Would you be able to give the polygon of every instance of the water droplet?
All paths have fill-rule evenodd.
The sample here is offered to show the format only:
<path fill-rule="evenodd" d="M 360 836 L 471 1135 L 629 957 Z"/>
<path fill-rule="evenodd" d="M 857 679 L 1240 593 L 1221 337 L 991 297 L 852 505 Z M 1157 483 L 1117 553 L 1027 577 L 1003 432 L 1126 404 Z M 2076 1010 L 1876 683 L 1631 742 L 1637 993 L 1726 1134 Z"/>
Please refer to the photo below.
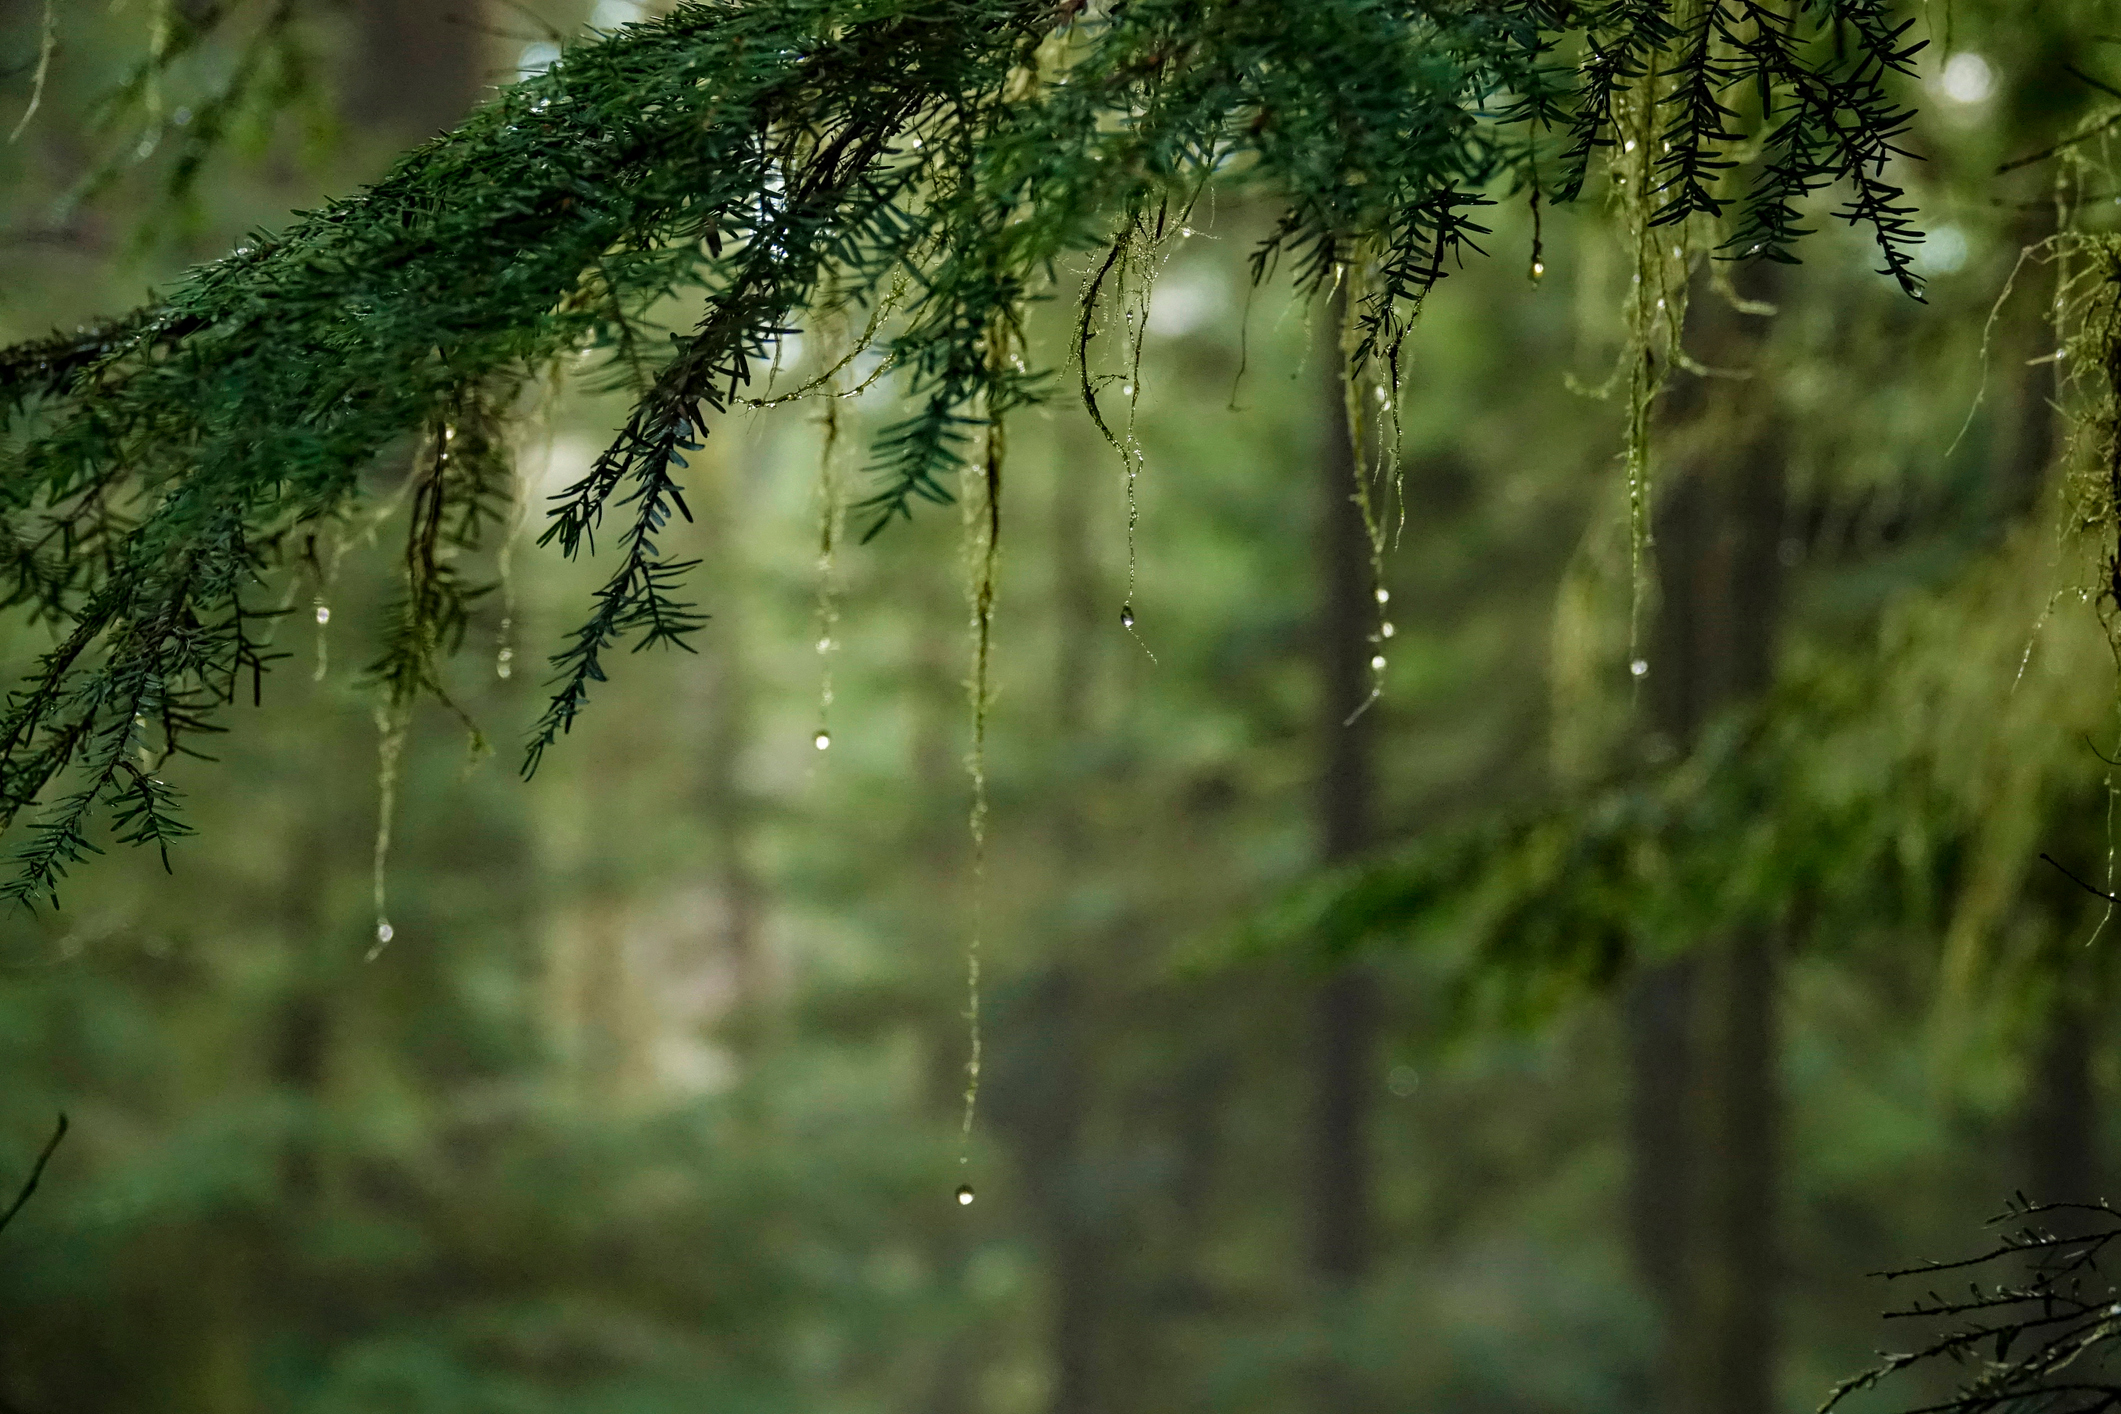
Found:
<path fill-rule="evenodd" d="M 961 1184 L 955 1191 L 956 1202 L 961 1206 L 969 1206 L 974 1202 L 975 1192 L 971 1184 Z"/>
<path fill-rule="evenodd" d="M 1130 383 L 1124 384 L 1121 391 L 1123 396 L 1132 397 L 1135 392 L 1135 385 Z"/>
<path fill-rule="evenodd" d="M 1634 677 L 1639 678 L 1644 677 L 1649 670 L 1649 665 L 1646 659 L 1636 658 L 1630 664 L 1629 670 Z"/>
<path fill-rule="evenodd" d="M 512 674 L 512 665 L 513 651 L 512 647 L 503 647 L 498 653 L 496 663 L 496 672 L 498 677 L 504 680 L 509 679 Z"/>
<path fill-rule="evenodd" d="M 1372 657 L 1370 665 L 1373 671 L 1382 672 L 1386 667 L 1387 661 L 1384 655 L 1380 654 Z"/>
<path fill-rule="evenodd" d="M 815 748 L 820 751 L 827 750 L 831 744 L 831 737 L 828 731 L 820 730 L 815 734 L 814 741 Z"/>
<path fill-rule="evenodd" d="M 1546 268 L 1543 262 L 1535 260 L 1531 266 L 1531 275 L 1534 280 L 1542 279 Z"/>
<path fill-rule="evenodd" d="M 376 939 L 379 944 L 387 944 L 394 939 L 394 928 L 389 922 L 379 920 L 376 929 Z"/>
<path fill-rule="evenodd" d="M 1629 139 L 1624 142 L 1624 151 L 1630 153 L 1634 151 L 1637 145 L 1635 140 Z"/>
<path fill-rule="evenodd" d="M 1666 300 L 1660 297 L 1656 302 L 1656 308 L 1659 310 L 1663 310 L 1666 306 Z"/>
<path fill-rule="evenodd" d="M 1194 229 L 1189 226 L 1182 226 L 1180 232 L 1181 236 L 1185 238 L 1191 238 L 1195 233 Z"/>
<path fill-rule="evenodd" d="M 829 653 L 834 646 L 833 640 L 828 636 L 819 638 L 816 643 L 816 651 L 821 654 Z"/>
<path fill-rule="evenodd" d="M 1394 636 L 1396 629 L 1394 624 L 1387 620 L 1380 625 L 1380 630 L 1381 636 L 1388 639 Z"/>
<path fill-rule="evenodd" d="M 1375 590 L 1375 594 L 1376 602 L 1381 605 L 1388 604 L 1391 595 L 1387 589 L 1381 587 Z"/>
<path fill-rule="evenodd" d="M 315 607 L 315 621 L 320 626 L 329 624 L 332 612 L 329 606 L 320 602 Z"/>
<path fill-rule="evenodd" d="M 1135 623 L 1135 617 L 1131 605 L 1123 605 L 1120 614 L 1120 621 L 1123 628 L 1131 630 Z"/>

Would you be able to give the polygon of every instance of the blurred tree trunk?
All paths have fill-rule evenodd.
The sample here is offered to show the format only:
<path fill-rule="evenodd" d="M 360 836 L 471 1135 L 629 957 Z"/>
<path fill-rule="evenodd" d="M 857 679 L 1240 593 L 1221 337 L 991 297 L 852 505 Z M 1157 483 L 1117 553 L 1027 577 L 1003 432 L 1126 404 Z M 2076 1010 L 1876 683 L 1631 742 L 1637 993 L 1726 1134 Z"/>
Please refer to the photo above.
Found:
<path fill-rule="evenodd" d="M 349 71 L 344 102 L 348 120 L 395 147 L 409 146 L 455 125 L 473 105 L 488 80 L 484 5 L 481 0 L 354 0 L 355 51 Z"/>
<path fill-rule="evenodd" d="M 1098 1380 L 1100 1297 L 1110 1269 L 1090 1202 L 1083 1141 L 1092 1089 L 1086 1010 L 1095 975 L 1085 955 L 1089 938 L 1063 937 L 1044 1000 L 1052 1045 L 1041 1131 L 1044 1153 L 1034 1153 L 1028 1171 L 1047 1219 L 1053 1266 L 1052 1354 L 1054 1373 L 1052 1414 L 1102 1414 L 1106 1406 Z M 1065 760 L 1075 764 L 1086 760 L 1098 612 L 1097 576 L 1090 536 L 1089 479 L 1071 468 L 1088 463 L 1069 457 L 1057 475 L 1052 525 L 1057 614 L 1054 696 L 1056 735 Z M 1077 770 L 1065 776 L 1055 818 L 1056 852 L 1064 886 L 1091 876 L 1093 861 L 1083 797 L 1090 781 Z"/>
<path fill-rule="evenodd" d="M 770 984 L 758 934 L 766 896 L 752 859 L 755 807 L 740 774 L 755 729 L 750 668 L 745 652 L 742 615 L 735 611 L 748 570 L 729 527 L 742 523 L 738 504 L 744 458 L 725 449 L 710 455 L 696 491 L 708 504 L 694 524 L 701 546 L 702 570 L 712 577 L 713 600 L 732 607 L 712 625 L 697 671 L 706 738 L 698 800 L 714 848 L 713 887 L 719 906 L 719 928 L 708 944 L 726 958 L 733 992 L 731 1007 L 740 1043 L 755 1040 L 765 1018 L 759 1007 Z"/>
<path fill-rule="evenodd" d="M 2020 1164 L 2016 1186 L 2038 1201 L 2089 1201 L 2104 1196 L 2094 1072 L 2094 1019 L 2102 1010 L 2100 970 L 2070 931 L 2086 900 L 2076 885 L 2052 875 L 2035 884 L 2051 934 L 2041 961 L 2051 983 L 2030 1060 L 2025 1104 L 2019 1119 Z M 2002 517 L 2015 520 L 2035 513 L 2048 484 L 2056 452 L 2060 365 L 2051 358 L 2057 341 L 2052 319 L 2057 267 L 2032 262 L 2019 273 L 2023 289 L 2011 307 L 2010 364 L 2016 368 L 1999 478 Z M 2051 202 L 2037 202 L 2025 214 L 2012 234 L 2022 249 L 2033 249 L 2056 234 L 2056 212 Z"/>
<path fill-rule="evenodd" d="M 345 930 L 332 927 L 328 908 L 335 862 L 350 856 L 335 845 L 330 796 L 319 795 L 316 809 L 296 830 L 283 875 L 280 942 L 288 958 L 288 983 L 280 1001 L 270 1048 L 272 1082 L 296 1100 L 299 1118 L 282 1148 L 280 1163 L 282 1201 L 306 1220 L 321 1188 L 321 1157 L 318 1146 L 329 1061 L 331 1029 L 329 948 L 354 946 Z M 339 761 L 339 753 L 313 758 L 314 764 Z"/>
<path fill-rule="evenodd" d="M 1316 810 L 1322 861 L 1329 865 L 1353 859 L 1370 846 L 1373 829 L 1372 713 L 1351 718 L 1370 695 L 1375 609 L 1368 536 L 1354 493 L 1358 464 L 1344 409 L 1340 336 L 1343 296 L 1336 296 L 1321 343 L 1319 580 L 1321 592 L 1318 640 L 1320 771 Z M 1367 1272 L 1371 1235 L 1368 1128 L 1376 1018 L 1372 981 L 1360 964 L 1349 963 L 1328 978 L 1315 998 L 1313 1028 L 1311 1244 L 1314 1275 L 1328 1300 L 1351 1293 Z M 1363 1403 L 1348 1373 L 1331 1358 L 1320 1373 L 1319 1406 L 1343 1414 Z"/>
<path fill-rule="evenodd" d="M 1624 1005 L 1630 1087 L 1628 1113 L 1630 1159 L 1629 1236 L 1635 1265 L 1663 1320 L 1664 1366 L 1669 1366 L 1684 1300 L 1686 1234 L 1683 1220 L 1692 1190 L 1693 1144 L 1687 1121 L 1692 1107 L 1693 1036 L 1692 1027 L 1697 966 L 1694 958 L 1686 957 L 1641 969 L 1628 985 Z M 1659 1370 L 1665 1408 L 1676 1406 L 1668 1368 Z"/>
<path fill-rule="evenodd" d="M 1778 940 L 1762 927 L 1743 925 L 1697 943 L 1689 957 L 1648 970 L 1634 982 L 1626 1008 L 1630 1034 L 1632 1167 L 1631 1224 L 1638 1268 L 1661 1309 L 1664 1343 L 1659 1372 L 1661 1403 L 1676 1414 L 1767 1414 L 1774 1406 L 1776 1277 Z M 1770 682 L 1779 609 L 1784 502 L 1783 442 L 1766 378 L 1690 378 L 1673 389 L 1664 434 L 1680 451 L 1656 510 L 1655 550 L 1660 606 L 1649 655 L 1648 716 L 1664 752 L 1689 752 L 1717 714 L 1760 695 Z M 1702 282 L 1689 309 L 1689 351 L 1714 370 L 1757 370 L 1766 326 Z M 1773 296 L 1772 266 L 1742 270 L 1738 293 L 1750 301 Z"/>
<path fill-rule="evenodd" d="M 906 569 L 922 562 L 922 546 L 910 534 L 888 551 L 901 557 L 894 566 L 911 584 L 906 604 L 916 629 L 910 670 L 913 717 L 908 774 L 929 792 L 927 799 L 939 806 L 914 816 L 912 856 L 936 862 L 919 887 L 932 896 L 933 935 L 939 954 L 930 967 L 942 1005 L 931 1013 L 925 1083 L 929 1106 L 953 1132 L 960 1117 L 966 1083 L 967 1034 L 964 1016 L 964 937 L 967 861 L 965 773 L 958 734 L 965 720 L 964 599 L 947 575 Z M 980 1388 L 989 1343 L 975 1318 L 953 1324 L 936 1345 L 932 1372 L 916 1406 L 926 1414 L 971 1414 L 982 1407 Z M 960 1207 L 938 1192 L 930 1234 L 938 1285 L 956 1292 L 967 1307 L 974 1228 L 984 1209 Z M 936 524 L 915 533 L 948 535 L 951 527 Z"/>
<path fill-rule="evenodd" d="M 2061 959 L 2033 1065 L 2024 1120 L 2024 1192 L 2038 1201 L 2090 1202 L 2105 1196 L 2097 1143 L 2099 1121 L 2093 1072 L 2092 981 L 2089 968 L 2069 965 L 2079 959 Z M 2064 939 L 2056 950 L 2072 949 L 2072 940 Z"/>

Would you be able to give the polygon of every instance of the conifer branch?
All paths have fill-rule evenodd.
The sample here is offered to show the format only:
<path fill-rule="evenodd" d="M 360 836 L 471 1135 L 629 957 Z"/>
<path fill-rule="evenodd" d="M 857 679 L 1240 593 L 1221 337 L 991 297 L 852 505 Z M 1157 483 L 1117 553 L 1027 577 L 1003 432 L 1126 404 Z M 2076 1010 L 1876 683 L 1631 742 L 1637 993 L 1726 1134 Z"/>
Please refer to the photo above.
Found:
<path fill-rule="evenodd" d="M 1907 117 L 1884 93 L 1914 52 L 1877 0 L 1707 0 L 1683 30 L 1670 0 L 1285 1 L 1209 8 L 1197 0 L 1137 0 L 1096 10 L 1050 0 L 701 0 L 569 51 L 548 71 L 502 90 L 455 131 L 406 155 L 385 179 L 195 272 L 159 303 L 90 330 L 0 350 L 0 598 L 61 635 L 0 708 L 0 824 L 60 791 L 32 828 L 10 897 L 46 899 L 104 809 L 125 838 L 164 847 L 181 832 L 155 768 L 195 740 L 270 660 L 246 599 L 292 569 L 309 535 L 375 491 L 423 429 L 456 429 L 458 451 L 414 472 L 404 591 L 372 676 L 397 710 L 445 690 L 442 667 L 480 592 L 466 568 L 488 493 L 465 443 L 558 358 L 597 357 L 637 398 L 614 442 L 556 502 L 543 540 L 575 556 L 616 516 L 615 567 L 554 659 L 553 695 L 527 747 L 526 772 L 573 726 L 616 647 L 682 646 L 702 620 L 664 546 L 684 501 L 686 459 L 820 298 L 872 313 L 908 410 L 873 445 L 865 534 L 951 493 L 977 429 L 1048 393 L 1043 371 L 987 356 L 994 321 L 1046 294 L 1064 265 L 1112 248 L 1146 212 L 1184 210 L 1209 180 L 1271 192 L 1282 211 L 1252 265 L 1322 290 L 1359 249 L 1367 273 L 1353 357 L 1396 364 L 1419 305 L 1483 234 L 1473 216 L 1497 188 L 1578 195 L 1594 154 L 1611 144 L 1615 99 L 1654 67 L 1667 85 L 1660 200 L 1669 219 L 1742 201 L 1739 247 L 1786 259 L 1807 194 L 1843 182 L 1846 218 L 1874 229 L 1888 269 L 1909 290 L 1907 209 L 1883 174 Z M 1773 111 L 1764 164 L 1742 196 L 1733 162 Z M 673 295 L 700 304 L 689 332 L 657 327 Z M 201 6 L 171 44 L 192 44 L 229 6 Z M 1751 80 L 1763 94 L 1759 115 L 1742 117 L 1731 87 Z M 293 12 L 271 0 L 261 36 Z"/>

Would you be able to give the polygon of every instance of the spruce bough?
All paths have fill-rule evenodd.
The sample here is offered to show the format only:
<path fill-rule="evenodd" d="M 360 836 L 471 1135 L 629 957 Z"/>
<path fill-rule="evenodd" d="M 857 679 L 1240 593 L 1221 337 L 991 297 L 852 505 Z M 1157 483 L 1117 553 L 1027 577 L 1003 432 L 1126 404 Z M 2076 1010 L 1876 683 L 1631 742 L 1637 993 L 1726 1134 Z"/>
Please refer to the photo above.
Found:
<path fill-rule="evenodd" d="M 1874 234 L 1884 270 L 1914 294 L 1907 207 L 1884 173 L 1909 116 L 1887 92 L 1917 50 L 1881 0 L 1219 0 L 757 0 L 693 5 L 573 49 L 550 71 L 500 91 L 459 129 L 405 156 L 386 179 L 192 273 L 167 299 L 96 329 L 0 353 L 0 551 L 9 603 L 54 625 L 54 640 L 0 712 L 0 825 L 27 823 L 5 894 L 26 904 L 51 898 L 105 814 L 120 841 L 166 848 L 185 831 L 161 767 L 215 728 L 216 709 L 262 691 L 271 624 L 326 537 L 354 513 L 377 457 L 410 448 L 403 586 L 373 675 L 395 716 L 431 691 L 480 591 L 455 565 L 507 520 L 503 424 L 524 390 L 561 359 L 591 358 L 635 399 L 618 437 L 554 506 L 542 538 L 568 555 L 599 548 L 612 566 L 583 623 L 553 657 L 552 697 L 526 748 L 526 774 L 574 723 L 615 650 L 682 644 L 701 620 L 661 542 L 684 503 L 686 457 L 812 311 L 864 311 L 899 380 L 904 413 L 875 440 L 861 513 L 868 535 L 948 490 L 982 431 L 1052 388 L 1016 354 L 1022 309 L 1054 290 L 1071 262 L 1134 270 L 1211 182 L 1270 193 L 1282 213 L 1253 260 L 1259 279 L 1285 265 L 1302 290 L 1348 289 L 1351 367 L 1389 370 L 1424 296 L 1482 235 L 1476 208 L 1511 195 L 1567 200 L 1585 191 L 1631 103 L 1658 132 L 1657 186 L 1638 226 L 1716 222 L 1722 254 L 1790 260 L 1808 194 L 1834 184 L 1842 217 Z M 687 329 L 656 323 L 675 296 L 701 309 Z"/>

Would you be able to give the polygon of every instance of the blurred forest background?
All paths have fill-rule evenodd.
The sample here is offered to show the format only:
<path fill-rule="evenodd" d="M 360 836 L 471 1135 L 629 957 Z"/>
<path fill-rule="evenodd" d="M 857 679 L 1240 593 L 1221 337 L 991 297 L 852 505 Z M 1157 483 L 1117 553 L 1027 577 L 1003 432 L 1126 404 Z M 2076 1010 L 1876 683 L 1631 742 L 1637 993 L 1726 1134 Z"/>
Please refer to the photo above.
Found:
<path fill-rule="evenodd" d="M 527 786 L 509 751 L 539 709 L 543 660 L 597 573 L 520 543 L 454 667 L 453 689 L 501 750 L 479 758 L 445 710 L 423 709 L 398 784 L 387 946 L 370 959 L 378 729 L 364 676 L 389 552 L 353 547 L 278 632 L 287 660 L 214 765 L 185 773 L 200 831 L 164 874 L 148 852 L 115 850 L 75 880 L 60 912 L 0 918 L 0 1188 L 11 1194 L 62 1110 L 75 1128 L 0 1246 L 0 1404 L 15 1412 L 538 1414 L 1432 1410 L 1469 1414 L 1808 1409 L 1887 1338 L 1873 1269 L 1968 1251 L 2007 1194 L 2086 1199 L 2110 1192 L 2117 1073 L 2107 906 L 2037 858 L 2110 879 L 2114 661 L 2062 525 L 2070 448 L 2057 399 L 2056 261 L 2019 252 L 2120 202 L 2091 142 L 1996 175 L 2111 109 L 2121 55 L 2097 3 L 1918 5 L 1927 48 L 1907 180 L 1923 207 L 1930 303 L 1907 301 L 1838 229 L 1726 296 L 1698 283 L 1688 347 L 1717 377 L 1678 376 L 1660 413 L 1659 618 L 1631 651 L 1620 405 L 1605 398 L 1630 260 L 1592 202 L 1533 221 L 1520 201 L 1491 209 L 1489 251 L 1430 300 L 1403 408 L 1408 515 L 1386 565 L 1393 636 L 1373 643 L 1327 319 L 1245 273 L 1260 214 L 1225 199 L 1177 246 L 1148 307 L 1135 546 L 1120 461 L 1067 399 L 1015 419 L 988 758 L 983 1090 L 968 1163 L 957 1152 L 971 918 L 965 592 L 948 508 L 837 554 L 820 611 L 817 403 L 750 412 L 694 466 L 701 652 L 634 658 Z M 0 122 L 24 112 L 48 12 L 61 37 L 37 113 L 0 153 L 0 337 L 74 325 L 365 179 L 513 76 L 644 10 L 623 0 L 345 0 L 323 24 L 252 5 L 148 89 L 109 99 L 148 43 L 191 32 L 199 0 L 0 2 Z M 569 387 L 522 433 L 528 505 L 583 469 L 622 412 L 616 399 Z M 841 475 L 889 402 L 889 382 L 845 405 Z M 1387 656 L 1387 693 L 1350 728 L 1373 650 Z M 1040 313 L 1049 362 L 1065 347 L 1066 300 Z M 9 622 L 0 649 L 19 666 L 44 631 Z"/>

